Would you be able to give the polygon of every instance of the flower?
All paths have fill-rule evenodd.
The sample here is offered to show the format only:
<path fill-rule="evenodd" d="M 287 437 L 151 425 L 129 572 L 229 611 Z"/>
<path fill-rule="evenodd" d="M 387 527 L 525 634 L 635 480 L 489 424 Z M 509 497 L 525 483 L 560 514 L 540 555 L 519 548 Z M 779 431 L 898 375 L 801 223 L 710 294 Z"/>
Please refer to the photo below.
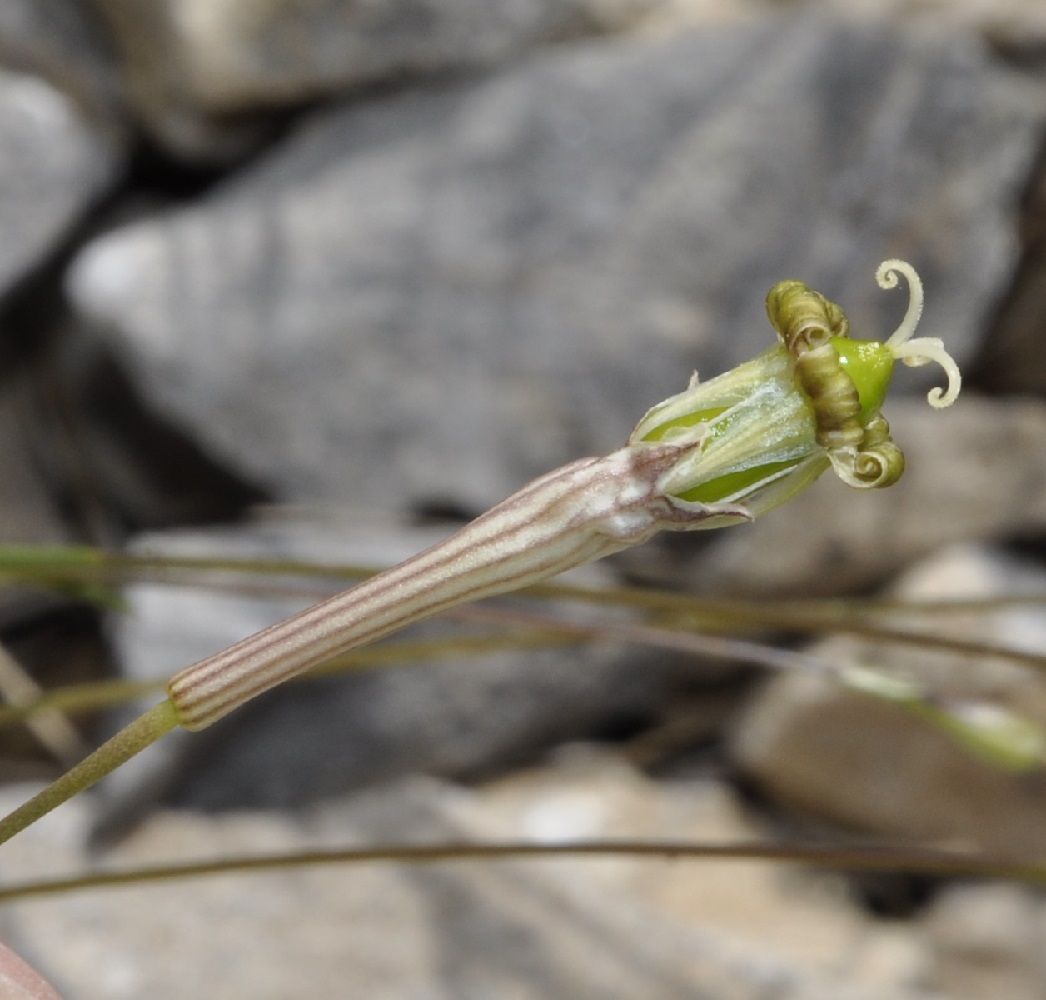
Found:
<path fill-rule="evenodd" d="M 767 296 L 767 310 L 781 342 L 751 361 L 702 385 L 694 376 L 688 389 L 649 410 L 623 447 L 604 457 L 579 459 L 534 480 L 436 545 L 330 598 L 179 671 L 169 680 L 166 700 L 141 715 L 102 746 L 0 821 L 0 844 L 176 727 L 201 730 L 256 696 L 318 664 L 460 604 L 511 591 L 643 541 L 662 530 L 683 531 L 726 526 L 748 520 L 792 498 L 831 466 L 847 484 L 860 488 L 889 486 L 903 473 L 903 456 L 880 412 L 897 359 L 910 366 L 939 362 L 948 376 L 948 390 L 933 389 L 927 398 L 934 407 L 950 406 L 960 391 L 961 373 L 938 339 L 912 337 L 922 309 L 922 286 L 915 269 L 900 260 L 888 260 L 876 271 L 879 286 L 892 289 L 903 274 L 910 289 L 909 307 L 900 328 L 884 343 L 851 341 L 846 316 L 837 305 L 797 280 L 778 283 Z M 1038 751 L 1008 719 L 950 715 L 948 725 L 984 750 L 1020 763 Z"/>
<path fill-rule="evenodd" d="M 203 729 L 253 696 L 325 660 L 459 604 L 514 590 L 644 541 L 660 531 L 686 531 L 740 524 L 792 498 L 831 466 L 848 485 L 864 488 L 891 485 L 903 472 L 903 459 L 880 412 L 896 359 L 912 366 L 938 360 L 949 376 L 948 390 L 930 392 L 931 405 L 948 406 L 959 392 L 959 371 L 938 340 L 912 339 L 922 304 L 922 287 L 915 270 L 901 261 L 888 261 L 878 270 L 879 285 L 890 289 L 903 273 L 911 290 L 909 309 L 901 326 L 885 343 L 851 341 L 843 310 L 799 281 L 779 282 L 768 295 L 767 310 L 781 342 L 758 357 L 704 384 L 694 378 L 687 390 L 649 410 L 623 447 L 608 455 L 575 460 L 536 479 L 431 548 L 341 593 L 191 666 L 172 677 L 167 688 L 179 725 L 190 730 Z"/>
<path fill-rule="evenodd" d="M 687 390 L 651 408 L 628 438 L 631 446 L 642 447 L 657 442 L 693 445 L 663 477 L 659 487 L 680 505 L 729 506 L 735 515 L 702 520 L 701 528 L 737 523 L 736 507 L 744 507 L 754 518 L 797 495 L 831 466 L 843 481 L 854 488 L 878 488 L 894 484 L 905 469 L 902 451 L 891 439 L 888 425 L 881 412 L 896 360 L 913 367 L 935 361 L 947 373 L 948 389 L 934 388 L 927 397 L 933 407 L 951 406 L 961 389 L 961 373 L 938 338 L 912 338 L 923 308 L 923 288 L 915 268 L 901 260 L 886 260 L 877 269 L 876 279 L 882 289 L 896 288 L 899 275 L 905 277 L 910 291 L 909 307 L 899 328 L 884 342 L 851 340 L 846 316 L 838 305 L 798 280 L 778 282 L 767 296 L 767 310 L 780 342 L 752 360 L 703 384 L 694 376 Z"/>

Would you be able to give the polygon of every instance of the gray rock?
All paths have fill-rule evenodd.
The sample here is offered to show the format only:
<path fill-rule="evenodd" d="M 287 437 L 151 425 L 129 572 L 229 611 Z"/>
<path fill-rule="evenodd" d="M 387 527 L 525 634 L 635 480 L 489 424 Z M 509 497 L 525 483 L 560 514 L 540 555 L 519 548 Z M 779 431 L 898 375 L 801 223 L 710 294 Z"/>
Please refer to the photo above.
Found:
<path fill-rule="evenodd" d="M 734 762 L 774 800 L 790 810 L 858 830 L 978 848 L 1006 857 L 1037 856 L 1046 819 L 1046 768 L 1014 772 L 987 761 L 941 729 L 892 704 L 855 692 L 819 676 L 791 674 L 774 679 L 740 718 L 731 744 Z M 1046 683 L 1040 670 L 987 656 L 961 656 L 951 651 L 919 650 L 883 642 L 835 637 L 823 641 L 812 650 L 829 664 L 870 666 L 913 681 L 944 705 L 959 703 L 1001 706 L 1046 730 Z M 964 546 L 948 550 L 909 571 L 899 582 L 893 596 L 910 601 L 990 598 L 1011 595 L 1042 595 L 1046 577 L 1041 568 L 990 551 Z M 936 621 L 936 630 L 944 637 L 991 644 L 1040 655 L 1046 643 L 1046 621 L 1039 606 L 1019 606 L 978 613 L 952 614 Z M 914 611 L 888 615 L 884 625 L 934 632 L 934 622 Z"/>
<path fill-rule="evenodd" d="M 799 275 L 846 305 L 857 335 L 887 335 L 903 310 L 903 297 L 878 291 L 871 276 L 880 259 L 903 252 L 922 268 L 931 296 L 923 333 L 944 335 L 958 356 L 970 353 L 982 318 L 1013 263 L 1010 209 L 1037 142 L 1041 108 L 967 40 L 805 20 L 772 20 L 741 28 L 576 47 L 546 54 L 486 81 L 454 84 L 353 105 L 315 116 L 263 162 L 192 207 L 114 232 L 89 245 L 74 266 L 69 288 L 81 311 L 108 328 L 153 402 L 212 449 L 286 498 L 328 499 L 397 508 L 433 498 L 477 510 L 567 459 L 617 446 L 646 407 L 683 387 L 694 366 L 710 376 L 773 343 L 762 300 L 773 281 Z"/>
<path fill-rule="evenodd" d="M 43 4 L 30 0 L 6 0 L 0 7 L 0 62 L 6 69 L 43 78 L 73 101 L 80 112 L 88 115 L 93 123 L 118 138 L 122 136 L 125 128 L 122 112 L 123 101 L 118 63 L 108 37 L 88 3 L 77 0 L 48 0 Z"/>
<path fill-rule="evenodd" d="M 978 383 L 987 391 L 1000 394 L 1018 394 L 1046 396 L 1046 360 L 1043 355 L 1041 333 L 1046 323 L 1046 164 L 1040 160 L 1022 200 L 1020 227 L 1022 239 L 1022 255 L 1012 281 L 991 318 L 975 372 Z"/>
<path fill-rule="evenodd" d="M 874 928 L 813 879 L 802 885 L 800 872 L 766 872 L 763 880 L 730 862 L 712 880 L 728 900 L 726 920 L 715 911 L 701 877 L 705 863 L 626 863 L 528 861 L 444 865 L 352 865 L 228 876 L 85 893 L 4 905 L 4 936 L 77 1000 L 178 1000 L 202 997 L 321 1000 L 337 997 L 444 1000 L 512 997 L 516 1000 L 795 1000 L 932 1000 L 933 995 L 915 990 L 892 975 L 876 982 L 867 944 Z M 509 838 L 515 834 L 479 794 L 433 782 L 414 781 L 322 807 L 305 817 L 245 812 L 216 817 L 193 812 L 160 814 L 105 859 L 118 869 L 168 861 L 392 843 Z M 78 843 L 85 817 L 84 800 L 74 801 L 6 845 L 0 864 L 6 881 L 44 877 L 93 865 Z M 698 793 L 664 792 L 643 784 L 644 825 L 674 837 L 681 817 L 697 837 L 719 835 L 716 809 L 701 808 Z M 778 940 L 788 932 L 766 918 L 760 904 L 770 904 L 781 921 L 803 921 L 824 957 L 782 955 Z M 636 776 L 588 788 L 588 799 L 612 810 L 614 792 L 635 795 Z M 671 897 L 670 883 L 681 875 L 696 888 L 690 903 Z M 539 790 L 528 795 L 532 809 L 548 808 Z M 662 876 L 642 879 L 651 867 Z"/>
<path fill-rule="evenodd" d="M 70 526 L 68 492 L 65 505 L 59 498 L 62 488 L 70 484 L 60 476 L 71 450 L 69 439 L 58 430 L 40 391 L 42 372 L 11 366 L 0 381 L 0 545 L 6 547 L 69 544 L 79 540 Z M 4 654 L 13 658 L 40 686 L 49 687 L 101 679 L 108 667 L 96 625 L 73 589 L 59 594 L 36 587 L 16 585 L 17 573 L 6 575 L 0 593 L 0 629 L 4 637 Z M 6 775 L 28 768 L 38 771 L 43 764 L 40 744 L 36 737 L 18 725 L 0 731 L 0 769 Z M 20 561 L 18 554 L 5 553 L 4 562 L 16 568 Z M 16 697 L 17 687 L 12 687 L 4 698 Z M 63 736 L 55 746 L 66 743 Z"/>
<path fill-rule="evenodd" d="M 296 101 L 410 74 L 437 73 L 469 65 L 490 65 L 537 43 L 626 22 L 657 0 L 439 0 L 390 0 L 353 5 L 337 0 L 257 5 L 249 0 L 235 0 L 207 9 L 197 0 L 175 0 L 167 3 L 97 0 L 131 59 L 132 73 L 150 78 L 146 86 L 157 91 L 177 86 L 206 113 L 225 113 Z"/>
<path fill-rule="evenodd" d="M 61 92 L 41 77 L 0 69 L 0 230 L 8 235 L 0 245 L 0 296 L 48 254 L 88 206 L 114 182 L 123 154 L 112 133 L 96 124 L 71 95 Z"/>
<path fill-rule="evenodd" d="M 1017 54 L 1036 56 L 1046 35 L 1046 13 L 1040 5 L 1017 0 L 922 0 L 794 0 L 789 4 L 808 11 L 853 15 L 880 20 L 975 31 L 1002 49 Z M 759 0 L 738 0 L 750 10 L 758 10 Z M 685 10 L 698 0 L 680 0 L 680 6 Z"/>
<path fill-rule="evenodd" d="M 114 61 L 106 48 L 106 38 L 81 4 L 67 0 L 54 0 L 43 5 L 30 0 L 10 0 L 0 6 L 0 225 L 7 236 L 0 247 L 0 296 L 47 255 L 87 207 L 114 182 L 122 163 L 124 139 Z"/>
<path fill-rule="evenodd" d="M 352 4 L 341 0 L 302 0 L 260 4 L 253 0 L 233 0 L 217 4 L 204 0 L 94 0 L 110 25 L 124 58 L 131 97 L 149 128 L 178 154 L 210 158 L 237 145 L 229 116 L 361 89 L 404 78 L 491 67 L 536 45 L 620 27 L 665 0 L 373 0 Z"/>
<path fill-rule="evenodd" d="M 880 585 L 908 565 L 951 543 L 1002 540 L 1046 529 L 1046 405 L 1033 400 L 993 400 L 966 394 L 948 411 L 933 411 L 923 402 L 891 399 L 884 408 L 894 437 L 906 454 L 906 469 L 901 481 L 887 490 L 852 491 L 829 472 L 803 495 L 752 524 L 712 534 L 696 555 L 679 549 L 671 566 L 657 565 L 657 558 L 678 545 L 674 539 L 663 539 L 657 548 L 629 555 L 643 575 L 663 584 L 674 582 L 701 593 L 777 596 L 832 596 Z"/>
<path fill-rule="evenodd" d="M 48 470 L 42 471 L 40 466 L 41 454 L 38 446 L 41 420 L 31 378 L 24 374 L 8 379 L 0 392 L 0 466 L 4 471 L 0 484 L 0 521 L 3 525 L 3 542 L 12 545 L 48 544 L 70 540 L 68 530 L 54 497 L 48 487 Z"/>

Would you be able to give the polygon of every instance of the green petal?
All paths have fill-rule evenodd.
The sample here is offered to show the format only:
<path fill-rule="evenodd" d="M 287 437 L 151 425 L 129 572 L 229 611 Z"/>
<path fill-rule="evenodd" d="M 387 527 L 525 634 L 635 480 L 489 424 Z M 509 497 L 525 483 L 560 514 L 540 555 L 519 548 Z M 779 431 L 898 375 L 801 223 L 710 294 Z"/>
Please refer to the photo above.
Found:
<path fill-rule="evenodd" d="M 727 474 L 703 483 L 678 495 L 681 499 L 692 502 L 709 503 L 722 502 L 780 472 L 795 467 L 799 462 L 799 458 L 788 461 L 774 462 Z"/>
<path fill-rule="evenodd" d="M 832 337 L 829 342 L 838 354 L 843 369 L 851 379 L 857 391 L 860 404 L 859 420 L 863 424 L 881 409 L 887 395 L 893 371 L 894 357 L 885 344 L 875 341 L 858 341 L 843 337 Z"/>

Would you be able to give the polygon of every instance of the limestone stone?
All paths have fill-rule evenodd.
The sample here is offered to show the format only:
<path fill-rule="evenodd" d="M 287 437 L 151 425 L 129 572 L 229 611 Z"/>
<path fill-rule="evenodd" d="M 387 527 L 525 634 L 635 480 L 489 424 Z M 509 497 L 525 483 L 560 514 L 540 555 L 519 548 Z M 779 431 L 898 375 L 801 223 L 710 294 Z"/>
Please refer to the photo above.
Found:
<path fill-rule="evenodd" d="M 936 899 L 922 919 L 927 940 L 926 963 L 921 979 L 926 985 L 969 1000 L 990 996 L 1015 1000 L 1036 1000 L 1046 989 L 1046 966 L 1041 945 L 1046 928 L 1046 915 L 1040 895 L 1030 888 L 999 883 L 952 885 Z"/>
<path fill-rule="evenodd" d="M 535 45 L 617 28 L 632 21 L 659 0 L 368 0 L 351 4 L 341 0 L 280 0 L 262 3 L 245 0 L 93 0 L 109 24 L 123 55 L 131 97 L 147 124 L 160 139 L 185 156 L 211 156 L 231 139 L 229 116 L 359 90 L 407 78 L 483 69 L 514 58 Z"/>
<path fill-rule="evenodd" d="M 114 182 L 122 162 L 122 151 L 112 137 L 75 103 L 74 98 L 37 75 L 0 68 L 0 230 L 9 235 L 0 244 L 0 295 L 51 254 L 84 211 Z"/>
<path fill-rule="evenodd" d="M 697 996 L 713 1000 L 883 1000 L 945 1000 L 911 986 L 911 964 L 884 978 L 864 967 L 865 945 L 878 935 L 842 895 L 785 870 L 739 871 L 732 887 L 726 866 L 702 879 L 703 863 L 684 873 L 679 862 L 533 860 L 484 864 L 328 866 L 251 875 L 232 875 L 10 903 L 3 910 L 4 933 L 72 998 L 176 1000 L 204 996 L 319 999 L 340 996 L 458 1000 L 466 996 L 546 1000 L 681 1000 Z M 583 795 L 595 805 L 596 829 L 612 836 L 638 824 L 652 833 L 701 836 L 744 830 L 724 789 L 665 791 L 614 765 L 587 768 L 587 778 L 530 775 L 523 787 L 470 791 L 434 782 L 407 782 L 300 814 L 161 812 L 103 860 L 110 867 L 381 843 L 518 837 L 523 816 L 562 809 L 562 797 Z M 84 802 L 73 802 L 5 846 L 0 866 L 6 880 L 51 876 L 83 867 Z M 781 916 L 771 923 L 764 906 Z"/>
<path fill-rule="evenodd" d="M 854 830 L 978 848 L 1011 856 L 1038 856 L 1046 823 L 1046 769 L 1008 770 L 980 756 L 944 731 L 895 705 L 845 688 L 821 676 L 790 674 L 772 680 L 744 714 L 732 739 L 732 755 L 738 766 L 774 801 L 794 812 Z M 812 649 L 827 664 L 873 667 L 913 681 L 940 705 L 994 704 L 1046 729 L 1046 687 L 1039 669 L 986 655 L 966 656 L 943 650 L 918 649 L 882 642 L 833 636 Z M 1042 595 L 1046 579 L 1038 568 L 990 551 L 961 545 L 910 569 L 893 593 L 904 601 L 990 598 L 1008 595 Z M 890 615 L 883 624 L 1040 654 L 1045 640 L 1042 610 L 1033 604 L 978 613 L 968 612 L 928 620 L 915 611 Z"/>
<path fill-rule="evenodd" d="M 7 0 L 0 8 L 0 62 L 7 70 L 41 78 L 60 91 L 96 126 L 116 139 L 124 137 L 125 124 L 123 120 L 119 65 L 108 35 L 89 4 L 78 0 L 49 0 L 44 4 L 29 0 Z"/>

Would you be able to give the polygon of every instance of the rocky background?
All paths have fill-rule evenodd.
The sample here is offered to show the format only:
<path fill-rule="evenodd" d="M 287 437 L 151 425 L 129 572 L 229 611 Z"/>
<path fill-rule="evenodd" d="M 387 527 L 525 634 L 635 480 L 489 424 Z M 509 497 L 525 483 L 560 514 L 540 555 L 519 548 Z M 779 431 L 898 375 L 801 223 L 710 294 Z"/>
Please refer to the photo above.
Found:
<path fill-rule="evenodd" d="M 876 263 L 900 255 L 920 268 L 929 296 L 921 333 L 943 337 L 968 374 L 960 404 L 942 416 L 921 401 L 929 376 L 905 372 L 887 413 L 910 462 L 904 481 L 882 495 L 853 497 L 832 477 L 756 526 L 653 544 L 582 577 L 741 597 L 887 595 L 907 600 L 1046 593 L 1046 341 L 1046 12 L 1022 1 L 807 0 L 2 0 L 0 37 L 0 542 L 393 563 L 553 465 L 617 446 L 647 406 L 682 388 L 693 368 L 711 376 L 771 343 L 762 296 L 780 278 L 798 276 L 845 305 L 857 336 L 884 337 L 904 308 L 873 285 Z M 431 837 L 666 836 L 732 840 L 783 832 L 836 837 L 872 835 L 1039 854 L 1046 826 L 1046 773 L 1008 774 L 909 716 L 811 677 L 777 677 L 606 643 L 576 650 L 507 653 L 305 685 L 260 702 L 200 737 L 171 738 L 93 797 L 76 801 L 2 849 L 5 879 L 56 875 L 101 861 L 115 864 Z M 213 997 L 566 998 L 1038 998 L 1046 994 L 1046 901 L 1034 890 L 1002 883 L 847 877 L 784 865 L 559 861 L 466 867 L 337 869 L 95 893 L 5 907 L 2 934 L 73 999 Z M 128 588 L 124 614 L 16 589 L 0 598 L 3 646 L 43 687 L 107 675 L 159 677 L 294 610 L 294 603 L 143 584 Z M 820 655 L 898 669 L 945 693 L 1017 707 L 1046 726 L 1046 687 L 1030 667 L 833 637 Z M 5 731 L 0 767 L 7 780 L 43 778 L 118 719 L 52 740 Z M 948 621 L 947 636 L 1044 655 L 1042 611 L 1014 608 Z M 4 811 L 29 794 L 22 783 L 4 791 Z"/>

